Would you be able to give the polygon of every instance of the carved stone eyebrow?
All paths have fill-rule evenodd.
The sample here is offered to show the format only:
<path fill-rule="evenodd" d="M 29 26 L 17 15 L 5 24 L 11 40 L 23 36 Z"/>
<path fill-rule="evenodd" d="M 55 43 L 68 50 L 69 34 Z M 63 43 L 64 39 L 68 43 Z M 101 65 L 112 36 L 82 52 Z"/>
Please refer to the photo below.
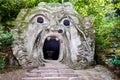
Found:
<path fill-rule="evenodd" d="M 31 23 L 33 19 L 38 16 L 43 16 L 44 17 L 49 21 L 51 20 L 46 16 L 43 14 L 37 14 L 33 16 L 30 20 Z"/>
<path fill-rule="evenodd" d="M 67 19 L 71 22 L 74 22 L 73 18 L 69 15 L 64 15 L 59 21 L 60 23 L 63 19 Z M 73 16 L 73 15 L 72 14 L 72 16 Z"/>
<path fill-rule="evenodd" d="M 60 23 L 63 19 L 68 18 L 69 20 L 68 16 L 64 16 L 60 19 L 59 20 Z"/>

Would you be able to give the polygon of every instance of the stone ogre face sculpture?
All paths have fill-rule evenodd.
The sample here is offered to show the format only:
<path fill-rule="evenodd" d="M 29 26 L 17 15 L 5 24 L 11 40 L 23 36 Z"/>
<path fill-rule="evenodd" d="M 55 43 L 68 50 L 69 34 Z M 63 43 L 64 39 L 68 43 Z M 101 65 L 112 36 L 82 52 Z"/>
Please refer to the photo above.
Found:
<path fill-rule="evenodd" d="M 74 69 L 84 68 L 84 67 L 88 66 L 89 62 L 90 62 L 93 60 L 94 54 L 94 29 L 91 22 L 90 23 L 90 18 L 84 18 L 79 15 L 73 8 L 73 6 L 69 3 L 58 4 L 56 3 L 47 3 L 41 2 L 37 7 L 30 9 L 22 9 L 21 11 L 17 17 L 15 24 L 14 35 L 13 49 L 13 53 L 19 61 L 20 65 L 25 66 L 34 65 L 38 66 L 42 65 L 46 62 L 56 61 L 61 62 L 65 64 Z"/>

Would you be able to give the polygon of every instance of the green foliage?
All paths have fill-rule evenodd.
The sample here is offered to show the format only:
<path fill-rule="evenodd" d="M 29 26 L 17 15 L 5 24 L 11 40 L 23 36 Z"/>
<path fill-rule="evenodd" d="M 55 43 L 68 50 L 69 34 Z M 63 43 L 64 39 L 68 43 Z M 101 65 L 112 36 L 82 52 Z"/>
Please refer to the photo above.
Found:
<path fill-rule="evenodd" d="M 106 38 L 108 38 L 108 41 L 111 42 L 110 44 L 113 49 L 114 53 L 116 51 L 119 46 L 120 48 L 120 17 L 116 17 L 115 15 L 113 22 L 114 22 L 114 26 L 113 24 L 114 28 L 113 26 L 110 31 L 107 35 Z"/>
<path fill-rule="evenodd" d="M 43 1 L 47 1 L 48 3 L 48 0 L 0 0 L 0 15 L 1 13 L 0 17 L 0 21 L 5 23 L 5 25 L 8 21 L 10 23 L 12 20 L 13 22 L 19 12 L 21 10 L 19 9 L 26 8 L 30 8 L 36 6 L 39 2 Z"/>
<path fill-rule="evenodd" d="M 115 19 L 116 22 L 112 30 L 111 31 L 112 34 L 115 39 L 116 37 L 116 41 L 119 42 L 120 40 L 120 17 L 116 17 L 116 21 Z"/>
<path fill-rule="evenodd" d="M 95 66 L 97 64 L 95 60 L 93 60 L 89 63 L 91 66 Z"/>
<path fill-rule="evenodd" d="M 0 70 L 3 70 L 5 66 L 5 62 L 4 58 L 0 57 Z"/>
<path fill-rule="evenodd" d="M 96 18 L 94 19 L 98 19 L 96 20 L 103 18 L 101 17 L 105 17 L 103 16 L 107 13 L 113 8 L 115 7 L 112 7 L 112 3 L 108 0 L 75 0 L 77 1 L 73 1 L 74 6 L 75 4 L 75 9 L 81 14 L 84 16 L 87 16 L 92 15 Z"/>
<path fill-rule="evenodd" d="M 61 0 L 0 0 L 0 15 L 1 13 L 0 18 L 0 22 L 2 22 L 6 24 L 10 23 L 12 26 L 12 21 L 14 21 L 17 15 L 20 11 L 20 9 L 25 8 L 31 8 L 36 6 L 37 5 L 39 4 L 37 3 L 44 2 L 53 2 L 57 3 L 57 2 L 61 3 L 63 1 Z M 64 2 L 70 1 L 72 0 L 64 0 Z"/>
<path fill-rule="evenodd" d="M 0 49 L 2 49 L 12 44 L 13 39 L 12 36 L 13 35 L 12 31 L 8 32 L 9 31 L 4 32 L 6 31 L 3 31 L 3 27 L 4 26 L 0 25 Z"/>
<path fill-rule="evenodd" d="M 115 36 L 114 35 L 116 34 L 112 33 L 115 31 L 113 30 L 117 28 L 115 27 L 114 27 L 116 23 L 117 17 L 113 14 L 115 13 L 110 13 L 112 14 L 106 14 L 106 16 L 102 19 L 103 21 L 102 25 L 99 25 L 99 28 L 96 27 L 96 45 L 97 49 L 103 49 L 101 50 L 110 48 L 115 45 L 113 44 L 116 43 L 115 40 Z"/>
<path fill-rule="evenodd" d="M 119 0 L 116 0 L 112 2 L 116 5 L 114 5 L 116 9 L 117 8 L 120 9 L 120 1 Z"/>
<path fill-rule="evenodd" d="M 119 24 L 120 22 L 120 17 L 119 20 L 117 16 L 115 16 L 115 10 L 116 8 L 120 8 L 119 3 L 120 5 L 120 1 L 119 0 L 115 0 L 116 2 L 116 4 L 114 4 L 109 0 L 77 0 L 72 3 L 75 5 L 75 9 L 82 15 L 86 17 L 87 16 L 91 16 L 93 18 L 92 21 L 94 24 L 96 32 L 96 49 L 98 50 L 102 50 L 107 49 L 111 47 L 111 45 L 114 46 L 114 42 L 116 44 L 118 44 L 118 41 L 116 41 L 120 39 L 119 35 L 120 37 L 120 29 L 117 28 L 120 28 Z M 111 33 L 109 32 L 113 32 L 114 30 L 114 33 Z"/>
<path fill-rule="evenodd" d="M 120 66 L 120 56 L 114 53 L 112 54 L 111 54 L 107 56 L 108 62 L 108 63 L 116 66 Z"/>

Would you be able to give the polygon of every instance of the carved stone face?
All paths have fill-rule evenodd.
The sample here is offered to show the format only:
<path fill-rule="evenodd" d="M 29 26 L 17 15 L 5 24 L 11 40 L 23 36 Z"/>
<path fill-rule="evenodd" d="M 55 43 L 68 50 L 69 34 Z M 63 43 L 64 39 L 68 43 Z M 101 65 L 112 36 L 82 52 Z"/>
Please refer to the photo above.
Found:
<path fill-rule="evenodd" d="M 89 62 L 93 60 L 94 54 L 94 30 L 89 18 L 84 18 L 82 17 L 75 11 L 70 3 L 59 4 L 55 3 L 44 3 L 42 2 L 36 7 L 32 9 L 22 9 L 18 16 L 15 23 L 15 27 L 14 32 L 15 32 L 14 37 L 13 49 L 13 53 L 17 58 L 20 64 L 23 65 L 41 65 L 46 62 L 49 62 L 53 60 L 64 63 L 71 67 L 72 68 L 79 69 L 77 68 L 82 68 L 88 65 Z"/>

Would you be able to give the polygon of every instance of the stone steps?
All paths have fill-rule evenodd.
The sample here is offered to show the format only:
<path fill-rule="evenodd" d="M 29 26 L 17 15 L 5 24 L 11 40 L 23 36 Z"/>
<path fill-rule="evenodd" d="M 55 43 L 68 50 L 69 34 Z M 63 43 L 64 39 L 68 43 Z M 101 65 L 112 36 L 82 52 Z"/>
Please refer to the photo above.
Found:
<path fill-rule="evenodd" d="M 30 73 L 47 73 L 45 72 L 49 73 L 51 72 L 58 73 L 71 73 L 75 72 L 71 69 L 61 69 L 55 68 L 53 69 L 38 69 L 30 71 Z"/>
<path fill-rule="evenodd" d="M 26 78 L 22 78 L 22 80 L 68 80 L 68 78 L 66 77 L 24 77 Z"/>
<path fill-rule="evenodd" d="M 107 79 L 109 78 L 104 76 L 106 75 L 103 76 L 103 73 L 101 73 L 94 70 L 96 69 L 82 70 L 74 70 L 67 67 L 69 66 L 66 66 L 60 63 L 56 63 L 52 62 L 53 63 L 46 63 L 45 67 L 40 67 L 32 70 L 28 72 L 27 71 L 25 75 L 27 75 L 21 79 L 24 80 L 115 80 L 113 79 Z"/>
<path fill-rule="evenodd" d="M 38 73 L 40 74 L 36 73 L 29 73 L 25 76 L 34 77 L 78 77 L 78 75 L 74 73 Z"/>
<path fill-rule="evenodd" d="M 82 77 L 24 77 L 26 78 L 22 78 L 22 80 L 89 80 L 89 79 Z"/>
<path fill-rule="evenodd" d="M 80 77 L 75 73 L 74 72 L 72 69 L 68 68 L 69 67 L 59 63 L 46 63 L 46 66 L 44 67 L 39 67 L 38 69 L 34 69 L 26 73 L 26 77 L 22 78 L 22 80 L 82 80 L 82 78 Z"/>

